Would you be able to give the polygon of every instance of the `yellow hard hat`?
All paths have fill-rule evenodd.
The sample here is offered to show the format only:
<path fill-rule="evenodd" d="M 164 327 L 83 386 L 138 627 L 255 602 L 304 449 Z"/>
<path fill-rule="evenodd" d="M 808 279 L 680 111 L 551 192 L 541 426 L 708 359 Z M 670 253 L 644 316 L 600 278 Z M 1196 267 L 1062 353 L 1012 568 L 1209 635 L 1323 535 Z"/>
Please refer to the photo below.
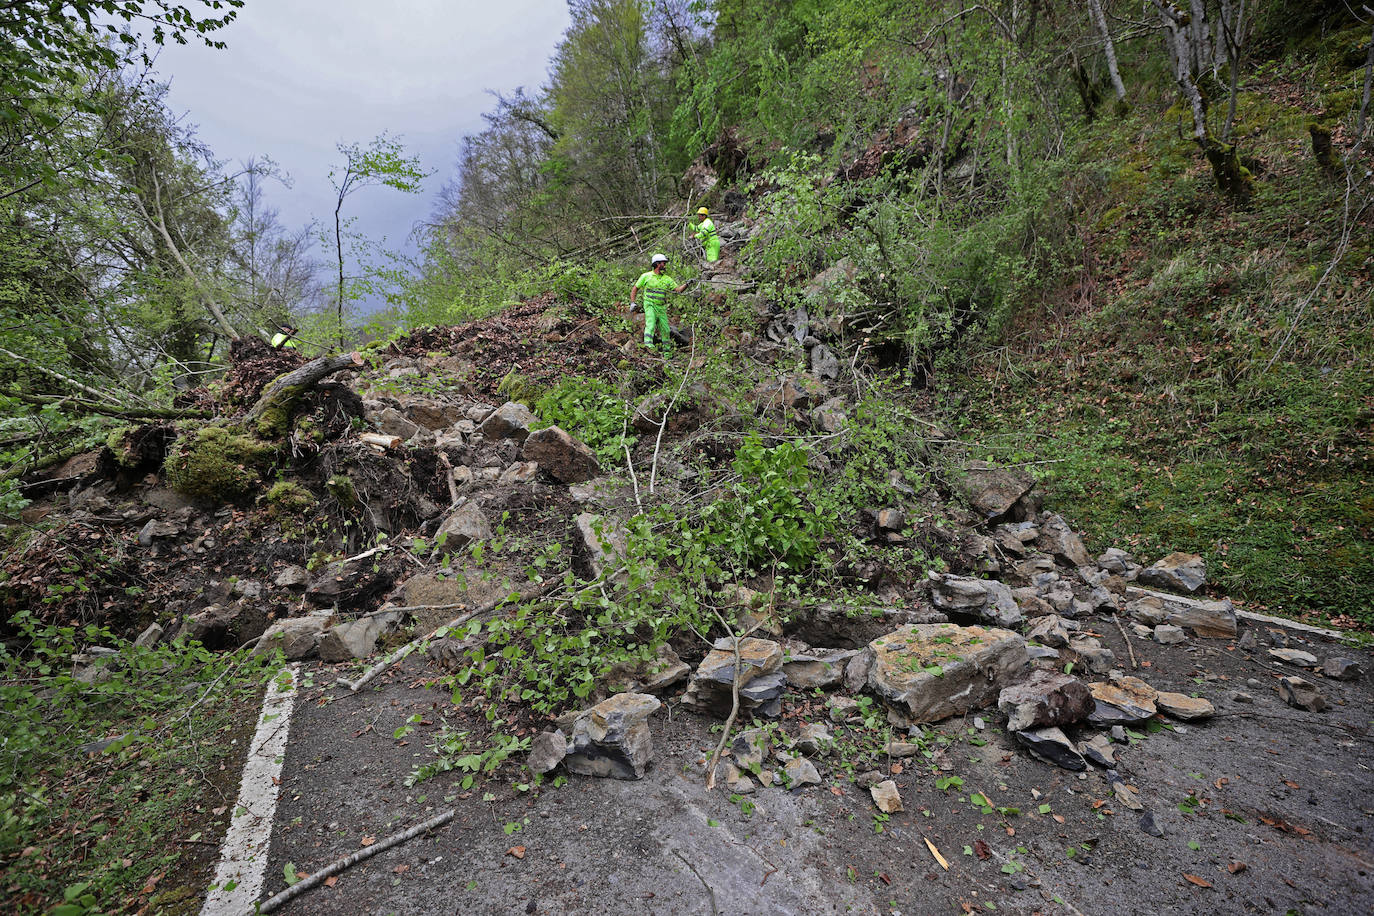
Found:
<path fill-rule="evenodd" d="M 697 211 L 698 215 L 704 216 L 708 215 L 709 211 L 706 207 L 700 207 Z"/>

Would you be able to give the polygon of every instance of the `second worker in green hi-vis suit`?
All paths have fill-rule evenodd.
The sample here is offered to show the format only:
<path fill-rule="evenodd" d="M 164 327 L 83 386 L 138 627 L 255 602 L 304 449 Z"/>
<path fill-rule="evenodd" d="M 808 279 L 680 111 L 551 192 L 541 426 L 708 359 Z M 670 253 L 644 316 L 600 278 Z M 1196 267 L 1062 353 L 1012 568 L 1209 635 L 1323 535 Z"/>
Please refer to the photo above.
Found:
<path fill-rule="evenodd" d="M 643 288 L 645 317 L 644 342 L 646 347 L 653 348 L 655 331 L 661 332 L 662 352 L 666 355 L 671 354 L 672 344 L 671 330 L 667 315 L 667 296 L 669 292 L 681 293 L 687 287 L 664 273 L 668 257 L 662 254 L 654 254 L 651 259 L 651 270 L 640 275 L 633 285 L 630 296 L 631 312 L 635 307 L 637 293 Z"/>
<path fill-rule="evenodd" d="M 706 262 L 715 262 L 719 260 L 720 254 L 720 239 L 713 222 L 709 218 L 709 212 L 706 207 L 702 207 L 697 210 L 698 222 L 693 234 L 704 246 Z"/>

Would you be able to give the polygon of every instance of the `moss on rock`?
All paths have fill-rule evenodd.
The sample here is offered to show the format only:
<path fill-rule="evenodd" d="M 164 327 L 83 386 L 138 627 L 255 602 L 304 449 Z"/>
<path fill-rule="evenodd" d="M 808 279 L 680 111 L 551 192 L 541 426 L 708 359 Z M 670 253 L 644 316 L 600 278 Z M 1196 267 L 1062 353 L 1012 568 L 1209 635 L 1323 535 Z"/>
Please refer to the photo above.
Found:
<path fill-rule="evenodd" d="M 260 485 L 263 471 L 270 464 L 274 451 L 273 447 L 247 435 L 224 426 L 208 425 L 182 434 L 169 453 L 164 465 L 168 483 L 175 490 L 188 496 L 224 501 L 233 499 L 251 492 Z"/>
<path fill-rule="evenodd" d="M 303 513 L 312 510 L 316 503 L 316 497 L 307 489 L 292 481 L 278 481 L 268 490 L 266 501 L 275 514 L 284 514 Z"/>

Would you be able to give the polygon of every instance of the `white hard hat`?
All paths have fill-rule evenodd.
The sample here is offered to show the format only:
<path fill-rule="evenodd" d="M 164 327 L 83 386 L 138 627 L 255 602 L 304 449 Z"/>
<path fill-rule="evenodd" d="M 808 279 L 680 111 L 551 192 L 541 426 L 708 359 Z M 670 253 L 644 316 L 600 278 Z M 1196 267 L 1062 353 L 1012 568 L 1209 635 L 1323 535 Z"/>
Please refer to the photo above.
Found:
<path fill-rule="evenodd" d="M 657 264 L 661 262 L 665 264 L 668 260 L 665 254 L 657 253 L 651 257 L 651 265 Z"/>

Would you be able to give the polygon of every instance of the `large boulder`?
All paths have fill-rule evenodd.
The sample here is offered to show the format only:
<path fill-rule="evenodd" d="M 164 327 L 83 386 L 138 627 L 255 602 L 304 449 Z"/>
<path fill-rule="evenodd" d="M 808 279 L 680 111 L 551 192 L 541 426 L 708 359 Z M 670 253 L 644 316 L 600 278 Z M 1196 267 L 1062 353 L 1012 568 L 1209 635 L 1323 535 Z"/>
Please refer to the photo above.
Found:
<path fill-rule="evenodd" d="M 1039 534 L 1035 543 L 1036 547 L 1052 556 L 1061 563 L 1074 567 L 1090 566 L 1093 561 L 1080 537 L 1060 516 L 1051 514 L 1040 523 Z"/>
<path fill-rule="evenodd" d="M 299 660 L 314 656 L 329 618 L 327 613 L 276 621 L 264 633 L 253 651 L 255 655 L 265 654 L 280 649 L 287 660 Z"/>
<path fill-rule="evenodd" d="M 463 548 L 474 542 L 488 540 L 493 536 L 488 520 L 478 506 L 469 502 L 460 506 L 448 515 L 440 525 L 436 536 L 441 535 L 446 537 L 445 546 L 451 549 Z"/>
<path fill-rule="evenodd" d="M 628 555 L 628 534 L 615 518 L 584 512 L 574 518 L 574 528 L 580 554 L 585 558 L 593 577 L 600 578 L 623 564 Z"/>
<path fill-rule="evenodd" d="M 755 397 L 764 408 L 792 408 L 804 412 L 822 404 L 829 399 L 829 393 L 823 382 L 811 375 L 802 373 L 784 377 L 776 382 L 760 386 L 755 392 Z"/>
<path fill-rule="evenodd" d="M 646 719 L 662 705 L 657 698 L 646 694 L 624 693 L 612 697 L 577 716 L 573 723 L 567 754 L 562 760 L 569 771 L 577 774 L 622 779 L 639 779 L 644 776 L 653 758 L 653 745 Z"/>
<path fill-rule="evenodd" d="M 866 651 L 874 659 L 868 675 L 868 686 L 889 705 L 889 720 L 900 727 L 935 721 L 993 703 L 1002 689 L 1022 679 L 1029 664 L 1024 638 L 1008 630 L 978 626 L 963 627 L 952 624 L 912 624 L 872 641 Z"/>
<path fill-rule="evenodd" d="M 479 429 L 483 436 L 491 440 L 510 438 L 523 442 L 529 434 L 531 426 L 537 421 L 535 416 L 525 405 L 518 402 L 507 402 L 488 415 L 481 423 Z"/>
<path fill-rule="evenodd" d="M 836 686 L 843 680 L 848 660 L 857 654 L 856 650 L 836 649 L 813 649 L 808 652 L 788 653 L 785 658 L 782 667 L 788 683 L 795 688 L 804 690 L 825 689 Z"/>
<path fill-rule="evenodd" d="M 596 477 L 600 472 L 599 463 L 589 447 L 556 425 L 527 434 L 523 445 L 522 456 L 526 461 L 533 461 L 562 483 L 580 483 Z"/>
<path fill-rule="evenodd" d="M 984 519 L 990 519 L 1007 514 L 1017 502 L 1031 490 L 1034 484 L 1032 475 L 1021 469 L 997 468 L 982 462 L 971 462 L 964 468 L 961 476 L 956 479 L 955 487 Z"/>
<path fill-rule="evenodd" d="M 464 411 L 457 405 L 426 399 L 403 399 L 401 403 L 405 416 L 414 423 L 428 430 L 441 430 L 452 426 L 464 418 Z"/>
<path fill-rule="evenodd" d="M 833 397 L 811 410 L 810 415 L 814 427 L 820 432 L 827 434 L 832 434 L 840 432 L 848 421 L 847 405 L 843 398 Z"/>
<path fill-rule="evenodd" d="M 373 419 L 375 424 L 381 433 L 407 440 L 418 434 L 421 430 L 420 426 L 405 416 L 401 411 L 391 407 L 385 407 Z"/>
<path fill-rule="evenodd" d="M 1142 585 L 1153 588 L 1162 588 L 1191 593 L 1196 592 L 1206 581 L 1205 561 L 1200 555 L 1176 552 L 1168 555 L 1151 566 L 1138 571 L 1137 581 Z"/>
<path fill-rule="evenodd" d="M 387 610 L 372 613 L 358 618 L 337 623 L 324 632 L 319 641 L 319 655 L 325 662 L 339 662 L 366 658 L 372 654 L 380 637 L 399 623 L 402 614 L 396 611 Z"/>
<path fill-rule="evenodd" d="M 526 764 L 531 771 L 537 775 L 548 773 L 558 766 L 567 756 L 569 743 L 565 734 L 560 730 L 540 732 L 532 741 Z"/>
<path fill-rule="evenodd" d="M 824 344 L 817 344 L 808 352 L 808 363 L 811 374 L 817 378 L 834 380 L 839 378 L 841 367 L 839 359 L 833 351 Z"/>
<path fill-rule="evenodd" d="M 1089 718 L 1094 724 L 1101 725 L 1127 724 L 1147 720 L 1157 713 L 1156 700 L 1158 692 L 1146 682 L 1135 677 L 1125 676 L 1110 682 L 1096 682 L 1089 685 L 1095 704 L 1094 709 Z"/>
<path fill-rule="evenodd" d="M 1052 726 L 1072 725 L 1084 719 L 1094 710 L 1094 697 L 1086 684 L 1071 676 L 1054 670 L 1036 669 L 1026 681 L 1003 689 L 998 696 L 998 708 L 1009 717 L 1008 730 L 1015 732 Z"/>
<path fill-rule="evenodd" d="M 1127 604 L 1124 609 L 1131 617 L 1150 626 L 1164 623 L 1186 628 L 1199 637 L 1222 638 L 1233 638 L 1237 632 L 1235 608 L 1228 598 L 1217 601 L 1201 600 L 1130 586 L 1126 589 Z"/>
<path fill-rule="evenodd" d="M 930 572 L 932 602 L 936 608 L 946 612 L 964 614 L 974 616 L 994 626 L 1007 627 L 1016 626 L 1022 622 L 1023 615 L 1009 587 L 998 581 L 973 578 Z"/>
<path fill-rule="evenodd" d="M 1296 676 L 1289 676 L 1278 679 L 1278 692 L 1283 701 L 1292 707 L 1312 712 L 1322 712 L 1326 706 L 1326 701 L 1316 684 Z"/>
<path fill-rule="evenodd" d="M 1087 764 L 1073 742 L 1057 727 L 1046 728 L 1016 732 L 1016 738 L 1036 757 L 1050 763 L 1072 771 L 1082 771 L 1087 768 Z"/>

